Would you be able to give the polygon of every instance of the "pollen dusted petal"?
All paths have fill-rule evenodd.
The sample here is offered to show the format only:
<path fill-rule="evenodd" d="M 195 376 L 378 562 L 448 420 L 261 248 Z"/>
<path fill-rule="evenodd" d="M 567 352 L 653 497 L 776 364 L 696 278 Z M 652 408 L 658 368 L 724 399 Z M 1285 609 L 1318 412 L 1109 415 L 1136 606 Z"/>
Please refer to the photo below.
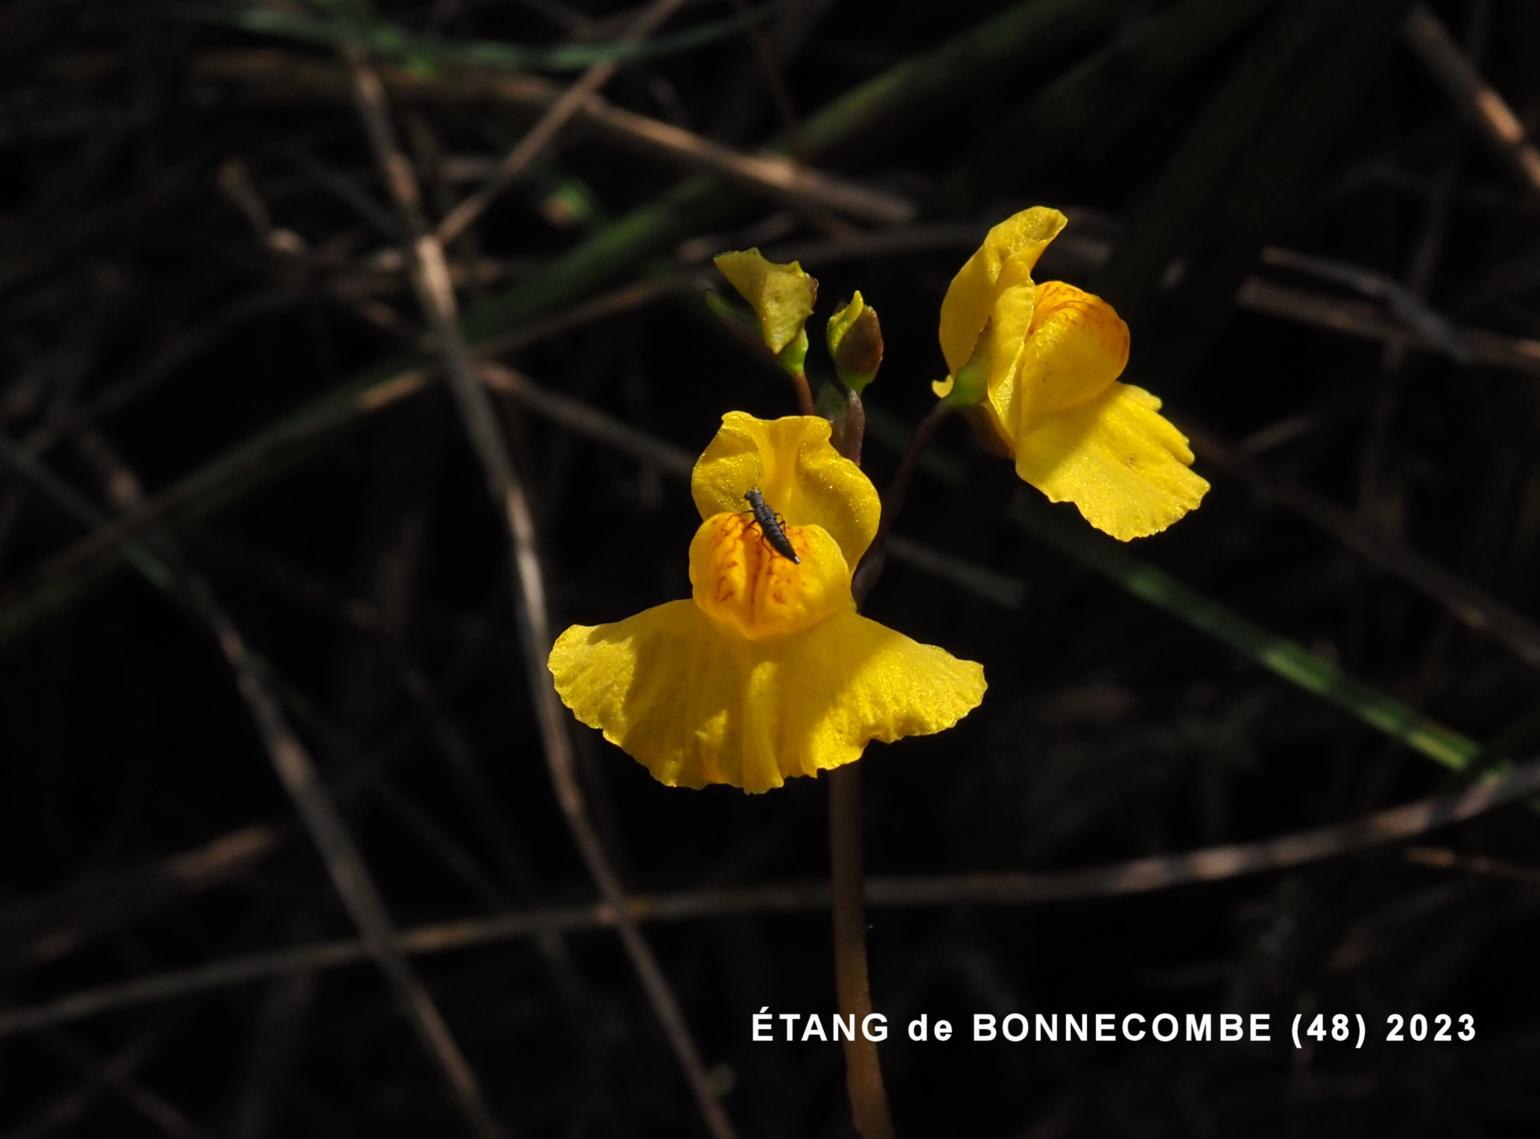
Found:
<path fill-rule="evenodd" d="M 1194 458 L 1185 436 L 1159 414 L 1160 399 L 1133 385 L 1114 383 L 1101 397 L 1071 409 L 1042 417 L 1028 430 L 1019 435 L 1016 442 L 1017 474 L 1055 502 L 1073 501 L 1090 524 L 1122 541 L 1160 532 L 1198 505 L 1210 485 L 1189 468 Z"/>
<path fill-rule="evenodd" d="M 730 625 L 739 635 L 752 639 L 783 636 L 808 628 L 841 608 L 853 608 L 849 585 L 851 571 L 836 543 L 820 528 L 787 525 L 783 532 L 801 560 L 796 564 L 774 550 L 753 518 L 736 512 L 713 515 L 700 525 L 690 548 L 690 575 L 696 603 L 712 618 Z"/>
<path fill-rule="evenodd" d="M 758 487 L 768 504 L 794 526 L 819 526 L 835 540 L 849 565 L 855 566 L 874 537 L 880 516 L 880 499 L 871 482 L 856 464 L 838 454 L 830 441 L 830 422 L 815 416 L 792 416 L 766 421 L 738 411 L 723 415 L 722 426 L 696 464 L 691 477 L 692 495 L 703 520 L 721 512 L 736 512 L 745 509 L 744 492 Z"/>

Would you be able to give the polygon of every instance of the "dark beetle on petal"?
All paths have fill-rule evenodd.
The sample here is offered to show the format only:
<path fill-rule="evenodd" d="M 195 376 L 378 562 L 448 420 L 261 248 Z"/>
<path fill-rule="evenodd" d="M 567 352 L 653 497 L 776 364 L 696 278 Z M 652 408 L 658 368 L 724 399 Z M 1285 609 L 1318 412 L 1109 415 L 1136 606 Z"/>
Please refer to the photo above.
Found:
<path fill-rule="evenodd" d="M 800 559 L 784 531 L 782 521 L 776 513 L 765 501 L 760 491 L 756 488 L 751 488 L 744 495 L 765 538 L 774 550 L 795 564 L 800 564 Z"/>

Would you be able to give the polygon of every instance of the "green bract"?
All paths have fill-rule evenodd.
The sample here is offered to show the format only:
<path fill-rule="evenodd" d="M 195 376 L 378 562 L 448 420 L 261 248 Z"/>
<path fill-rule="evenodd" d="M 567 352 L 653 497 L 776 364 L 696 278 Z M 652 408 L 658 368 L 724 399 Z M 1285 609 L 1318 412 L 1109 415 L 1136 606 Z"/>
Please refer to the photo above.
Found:
<path fill-rule="evenodd" d="M 780 264 L 768 261 L 756 247 L 748 250 L 721 253 L 714 258 L 715 264 L 733 287 L 750 304 L 758 319 L 762 338 L 766 346 L 788 370 L 800 373 L 803 367 L 808 344 L 804 326 L 814 307 L 819 283 L 795 262 Z"/>

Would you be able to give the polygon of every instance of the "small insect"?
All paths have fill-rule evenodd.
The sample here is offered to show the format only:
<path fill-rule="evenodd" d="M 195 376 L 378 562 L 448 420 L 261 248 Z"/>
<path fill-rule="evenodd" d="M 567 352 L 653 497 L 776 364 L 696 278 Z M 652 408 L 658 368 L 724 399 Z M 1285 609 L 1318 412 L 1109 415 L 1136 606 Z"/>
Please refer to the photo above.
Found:
<path fill-rule="evenodd" d="M 776 512 L 767 504 L 758 488 L 751 488 L 744 496 L 748 503 L 765 539 L 774 550 L 795 564 L 800 564 L 800 559 L 783 529 L 784 522 Z"/>

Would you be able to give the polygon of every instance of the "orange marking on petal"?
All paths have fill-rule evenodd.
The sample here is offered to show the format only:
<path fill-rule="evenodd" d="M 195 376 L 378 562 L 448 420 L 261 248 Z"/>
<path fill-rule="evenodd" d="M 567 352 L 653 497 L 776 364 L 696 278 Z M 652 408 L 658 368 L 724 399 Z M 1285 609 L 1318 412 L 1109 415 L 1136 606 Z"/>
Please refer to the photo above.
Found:
<path fill-rule="evenodd" d="M 707 519 L 692 549 L 692 579 L 697 583 L 696 600 L 715 618 L 735 626 L 745 637 L 756 638 L 782 635 L 815 623 L 849 601 L 849 569 L 839 550 L 825 532 L 787 524 L 786 533 L 801 562 L 793 562 L 770 546 L 758 524 L 745 517 L 725 512 Z"/>

